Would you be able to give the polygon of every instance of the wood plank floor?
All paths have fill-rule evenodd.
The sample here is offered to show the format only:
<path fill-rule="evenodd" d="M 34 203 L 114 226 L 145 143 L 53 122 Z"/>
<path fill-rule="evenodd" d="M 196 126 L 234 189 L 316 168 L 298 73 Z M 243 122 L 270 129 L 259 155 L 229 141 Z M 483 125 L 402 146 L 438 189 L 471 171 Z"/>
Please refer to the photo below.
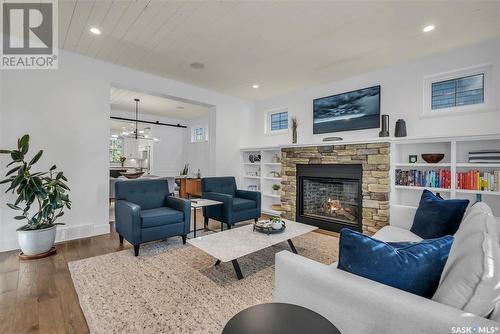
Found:
<path fill-rule="evenodd" d="M 18 251 L 0 253 L 0 333 L 89 333 L 86 321 L 80 308 L 77 295 L 73 285 L 68 267 L 68 262 L 131 248 L 130 244 L 126 243 L 121 246 L 114 228 L 110 224 L 110 234 L 61 243 L 57 245 L 57 253 L 53 256 L 44 259 L 25 261 L 18 260 Z"/>
<path fill-rule="evenodd" d="M 110 224 L 110 234 L 65 242 L 57 244 L 57 253 L 53 256 L 39 260 L 20 261 L 18 257 L 19 251 L 15 251 L 0 253 L 0 333 L 89 333 L 87 323 L 81 310 L 68 267 L 68 262 L 132 248 L 127 242 L 120 246 L 113 224 Z M 218 222 L 211 221 L 209 226 L 212 230 L 221 226 Z M 198 228 L 202 227 L 202 215 L 198 214 Z"/>

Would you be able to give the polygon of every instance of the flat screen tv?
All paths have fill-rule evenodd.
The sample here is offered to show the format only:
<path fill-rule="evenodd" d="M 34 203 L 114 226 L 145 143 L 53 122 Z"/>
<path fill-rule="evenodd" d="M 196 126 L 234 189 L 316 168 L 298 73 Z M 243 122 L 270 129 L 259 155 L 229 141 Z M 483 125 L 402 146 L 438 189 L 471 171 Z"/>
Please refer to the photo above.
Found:
<path fill-rule="evenodd" d="M 344 93 L 316 99 L 313 102 L 313 133 L 318 134 L 334 132 L 376 128 L 380 128 L 380 86 L 375 86 Z"/>

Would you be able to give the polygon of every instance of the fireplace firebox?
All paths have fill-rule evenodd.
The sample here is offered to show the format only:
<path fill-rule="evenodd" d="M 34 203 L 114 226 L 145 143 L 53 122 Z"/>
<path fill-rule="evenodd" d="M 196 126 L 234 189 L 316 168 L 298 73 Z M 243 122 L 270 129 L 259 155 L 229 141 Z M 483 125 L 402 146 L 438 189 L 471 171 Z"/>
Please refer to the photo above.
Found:
<path fill-rule="evenodd" d="M 316 226 L 322 229 L 338 232 L 345 226 L 357 231 L 362 231 L 362 164 L 312 164 L 302 165 L 298 164 L 296 169 L 297 173 L 297 193 L 296 220 L 300 222 Z"/>

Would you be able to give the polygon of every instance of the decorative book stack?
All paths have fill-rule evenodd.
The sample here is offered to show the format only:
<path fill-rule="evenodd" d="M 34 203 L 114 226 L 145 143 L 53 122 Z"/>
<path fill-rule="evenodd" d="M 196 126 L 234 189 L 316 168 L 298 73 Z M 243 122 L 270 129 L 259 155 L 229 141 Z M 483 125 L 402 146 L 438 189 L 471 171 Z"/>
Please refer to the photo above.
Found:
<path fill-rule="evenodd" d="M 477 151 L 473 151 L 469 152 L 469 162 L 472 163 L 500 163 L 500 150 L 479 150 Z"/>

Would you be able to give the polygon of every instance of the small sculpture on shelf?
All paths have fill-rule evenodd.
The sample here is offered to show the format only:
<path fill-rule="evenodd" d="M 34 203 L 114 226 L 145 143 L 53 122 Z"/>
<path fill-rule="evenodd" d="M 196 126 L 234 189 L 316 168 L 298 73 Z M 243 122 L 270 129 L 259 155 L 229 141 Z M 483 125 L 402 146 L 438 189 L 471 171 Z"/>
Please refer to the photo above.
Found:
<path fill-rule="evenodd" d="M 280 158 L 278 154 L 275 154 L 272 158 L 272 162 L 275 163 L 280 163 L 281 158 Z"/>
<path fill-rule="evenodd" d="M 280 172 L 276 171 L 270 171 L 269 173 L 270 177 L 278 178 L 282 176 L 281 175 Z"/>
<path fill-rule="evenodd" d="M 260 162 L 261 160 L 261 155 L 259 154 L 250 154 L 249 157 L 249 161 L 252 163 Z"/>

